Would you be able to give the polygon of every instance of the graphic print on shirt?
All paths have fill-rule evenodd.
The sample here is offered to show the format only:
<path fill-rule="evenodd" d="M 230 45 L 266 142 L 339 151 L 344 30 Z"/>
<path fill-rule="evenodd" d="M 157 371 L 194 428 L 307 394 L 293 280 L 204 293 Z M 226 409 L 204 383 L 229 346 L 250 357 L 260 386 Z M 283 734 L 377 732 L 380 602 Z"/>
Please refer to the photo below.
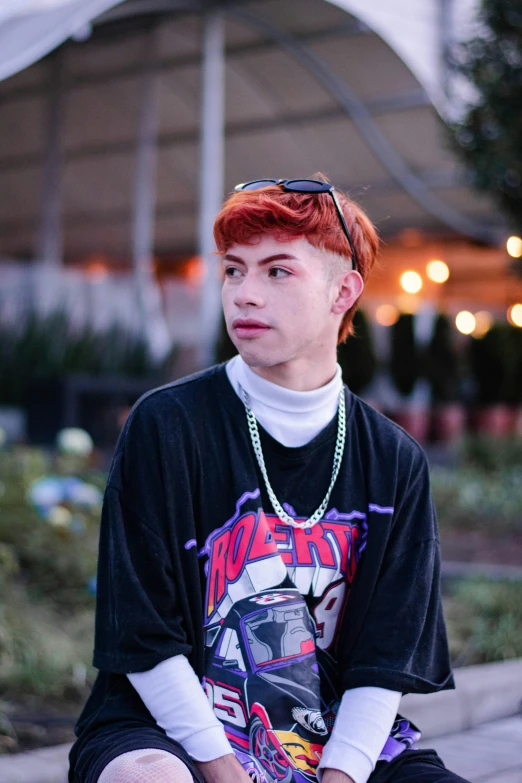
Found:
<path fill-rule="evenodd" d="M 252 779 L 261 783 L 284 782 L 308 783 L 314 780 L 324 744 L 333 725 L 338 705 L 338 697 L 335 688 L 335 663 L 331 654 L 345 603 L 367 536 L 366 514 L 356 511 L 345 515 L 332 508 L 314 528 L 304 530 L 292 528 L 260 510 L 245 511 L 248 502 L 260 498 L 258 490 L 241 496 L 231 520 L 211 534 L 198 556 L 207 558 L 205 568 L 207 580 L 205 633 L 207 654 L 205 689 L 216 715 L 222 722 L 237 756 Z"/>

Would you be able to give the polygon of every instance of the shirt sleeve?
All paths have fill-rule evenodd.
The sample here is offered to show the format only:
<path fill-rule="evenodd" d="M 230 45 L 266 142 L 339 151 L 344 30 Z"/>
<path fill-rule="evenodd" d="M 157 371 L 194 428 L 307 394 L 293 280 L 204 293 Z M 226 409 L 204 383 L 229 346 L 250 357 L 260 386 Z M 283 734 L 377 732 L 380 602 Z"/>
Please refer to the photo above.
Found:
<path fill-rule="evenodd" d="M 388 738 L 394 722 L 401 697 L 401 693 L 380 688 L 362 687 L 345 692 L 341 701 L 332 732 L 324 749 L 317 772 L 317 776 L 320 782 L 326 768 L 340 770 L 349 776 L 357 783 L 367 783 Z"/>
<path fill-rule="evenodd" d="M 181 744 L 189 755 L 197 761 L 208 762 L 234 752 L 226 736 L 224 727 L 214 713 L 198 679 L 186 657 L 182 655 L 178 655 L 164 661 L 149 671 L 129 674 L 129 679 L 158 725 L 163 728 L 167 735 Z"/>
<path fill-rule="evenodd" d="M 375 523 L 373 541 L 368 540 L 367 562 L 361 564 L 361 578 L 349 601 L 363 600 L 360 593 L 372 590 L 366 610 L 351 638 L 346 641 L 342 668 L 344 689 L 372 686 L 408 693 L 429 693 L 454 687 L 440 592 L 440 549 L 436 516 L 431 495 L 427 459 L 417 446 L 397 486 L 397 495 L 389 534 L 380 552 L 379 519 Z M 377 571 L 376 577 L 368 571 L 373 568 Z M 371 546 L 376 556 L 371 555 Z"/>
<path fill-rule="evenodd" d="M 95 633 L 94 666 L 101 670 L 124 674 L 151 669 L 163 660 L 175 655 L 189 655 L 191 651 L 183 628 L 178 569 L 173 562 L 174 547 L 164 490 L 165 474 L 160 435 L 152 407 L 145 401 L 132 412 L 120 438 L 111 469 L 103 503 L 99 549 Z"/>

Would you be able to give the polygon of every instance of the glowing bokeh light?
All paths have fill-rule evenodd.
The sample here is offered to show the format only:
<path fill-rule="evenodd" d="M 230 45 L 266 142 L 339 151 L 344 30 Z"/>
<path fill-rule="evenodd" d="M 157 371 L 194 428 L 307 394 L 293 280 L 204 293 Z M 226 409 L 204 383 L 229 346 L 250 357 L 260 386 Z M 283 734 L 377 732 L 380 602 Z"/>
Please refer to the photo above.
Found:
<path fill-rule="evenodd" d="M 515 326 L 522 328 L 522 303 L 516 303 L 509 308 L 508 313 L 508 320 Z"/>
<path fill-rule="evenodd" d="M 433 260 L 427 264 L 426 272 L 429 279 L 436 283 L 441 284 L 447 281 L 450 275 L 449 268 L 446 263 L 440 260 Z"/>
<path fill-rule="evenodd" d="M 508 238 L 506 244 L 506 248 L 509 255 L 514 258 L 518 258 L 522 257 L 522 238 L 516 236 L 512 236 Z"/>
<path fill-rule="evenodd" d="M 475 318 L 476 324 L 473 333 L 474 337 L 482 337 L 489 331 L 493 324 L 493 316 L 487 311 L 479 311 L 475 314 Z"/>
<path fill-rule="evenodd" d="M 456 326 L 459 331 L 463 334 L 467 335 L 472 334 L 476 327 L 476 321 L 475 317 L 471 312 L 467 311 L 462 311 L 457 314 L 455 321 Z"/>
<path fill-rule="evenodd" d="M 408 270 L 401 275 L 400 280 L 401 287 L 408 293 L 414 294 L 418 293 L 421 289 L 423 285 L 422 278 L 416 271 Z"/>
<path fill-rule="evenodd" d="M 398 296 L 396 300 L 399 310 L 401 314 L 414 314 L 420 309 L 421 302 L 420 298 L 414 295 L 405 293 Z"/>
<path fill-rule="evenodd" d="M 378 323 L 383 326 L 391 326 L 396 323 L 399 317 L 400 313 L 399 309 L 395 305 L 389 304 L 385 304 L 378 306 L 375 312 L 375 318 Z"/>

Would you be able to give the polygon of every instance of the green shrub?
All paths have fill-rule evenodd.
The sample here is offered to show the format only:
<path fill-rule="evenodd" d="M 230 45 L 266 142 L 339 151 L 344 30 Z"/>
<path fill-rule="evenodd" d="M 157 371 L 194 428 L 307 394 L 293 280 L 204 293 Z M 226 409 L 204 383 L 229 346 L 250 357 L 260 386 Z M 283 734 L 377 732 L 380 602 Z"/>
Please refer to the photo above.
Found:
<path fill-rule="evenodd" d="M 460 580 L 455 586 L 452 594 L 444 600 L 451 656 L 454 665 L 459 666 L 505 660 L 522 656 L 522 582 L 494 581 L 481 578 Z"/>
<path fill-rule="evenodd" d="M 55 380 L 66 374 L 79 374 L 142 377 L 149 377 L 161 382 L 167 377 L 176 355 L 176 349 L 162 362 L 155 361 L 151 355 L 146 341 L 141 336 L 131 333 L 116 323 L 104 331 L 95 331 L 88 325 L 79 328 L 74 326 L 65 312 L 58 311 L 44 316 L 31 312 L 17 325 L 7 324 L 0 325 L 0 405 L 23 405 L 29 390 L 39 381 Z"/>
<path fill-rule="evenodd" d="M 415 316 L 403 313 L 391 328 L 391 344 L 390 373 L 395 386 L 400 395 L 407 397 L 412 393 L 416 384 L 422 373 L 422 360 L 415 341 Z"/>
<path fill-rule="evenodd" d="M 376 374 L 377 362 L 371 326 L 363 310 L 357 310 L 353 319 L 354 334 L 348 337 L 347 341 L 339 345 L 337 351 L 338 361 L 341 367 L 344 381 L 355 394 L 360 394 L 371 382 Z"/>
<path fill-rule="evenodd" d="M 467 437 L 462 443 L 460 456 L 461 464 L 465 467 L 471 467 L 491 473 L 517 468 L 522 469 L 522 437 L 516 436 L 500 438 L 482 434 Z"/>
<path fill-rule="evenodd" d="M 50 596 L 58 607 L 89 605 L 93 600 L 86 587 L 96 569 L 100 508 L 77 508 L 63 509 L 70 524 L 53 524 L 38 513 L 28 500 L 29 489 L 35 480 L 49 473 L 70 474 L 69 466 L 79 468 L 79 457 L 60 457 L 53 460 L 41 450 L 27 447 L 16 447 L 0 452 L 0 590 L 16 573 L 33 599 Z M 94 471 L 87 471 L 81 476 L 102 489 L 106 477 Z"/>
<path fill-rule="evenodd" d="M 522 531 L 522 469 L 516 466 L 499 473 L 487 474 L 475 468 L 452 469 L 437 467 L 431 469 L 431 479 L 433 495 L 441 529 L 470 529 L 490 531 L 493 523 L 496 532 Z"/>
<path fill-rule="evenodd" d="M 100 507 L 74 507 L 69 503 L 61 506 L 61 523 L 57 524 L 60 514 L 47 518 L 32 505 L 29 499 L 29 490 L 36 480 L 46 475 L 68 476 L 75 475 L 102 489 L 105 482 L 105 476 L 87 468 L 84 458 L 68 455 L 52 456 L 37 448 L 14 447 L 0 452 L 0 692 L 3 698 L 31 695 L 62 698 L 85 692 L 85 687 L 95 674 L 91 666 L 94 625 L 94 597 L 89 585 L 96 570 Z"/>
<path fill-rule="evenodd" d="M 436 319 L 432 337 L 426 349 L 424 358 L 425 366 L 425 373 L 431 388 L 432 401 L 436 404 L 451 403 L 458 399 L 461 370 L 459 359 L 454 343 L 454 329 L 448 317 L 444 314 L 439 314 Z"/>
<path fill-rule="evenodd" d="M 95 672 L 91 664 L 94 628 L 94 608 L 81 608 L 65 612 L 54 605 L 51 600 L 32 600 L 22 585 L 14 585 L 4 593 L 0 611 L 0 692 L 5 700 L 29 695 L 49 698 L 70 699 L 84 694 L 86 686 L 94 680 Z"/>

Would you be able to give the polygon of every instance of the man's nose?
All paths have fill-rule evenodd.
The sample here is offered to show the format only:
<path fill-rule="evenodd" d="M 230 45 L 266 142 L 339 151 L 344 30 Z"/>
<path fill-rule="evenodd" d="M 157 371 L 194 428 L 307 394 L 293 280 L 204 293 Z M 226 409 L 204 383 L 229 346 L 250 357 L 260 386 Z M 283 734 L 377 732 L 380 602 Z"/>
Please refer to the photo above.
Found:
<path fill-rule="evenodd" d="M 264 299 L 260 282 L 253 277 L 246 275 L 240 285 L 235 288 L 234 303 L 237 307 L 243 307 L 249 305 L 260 307 L 264 305 Z"/>

